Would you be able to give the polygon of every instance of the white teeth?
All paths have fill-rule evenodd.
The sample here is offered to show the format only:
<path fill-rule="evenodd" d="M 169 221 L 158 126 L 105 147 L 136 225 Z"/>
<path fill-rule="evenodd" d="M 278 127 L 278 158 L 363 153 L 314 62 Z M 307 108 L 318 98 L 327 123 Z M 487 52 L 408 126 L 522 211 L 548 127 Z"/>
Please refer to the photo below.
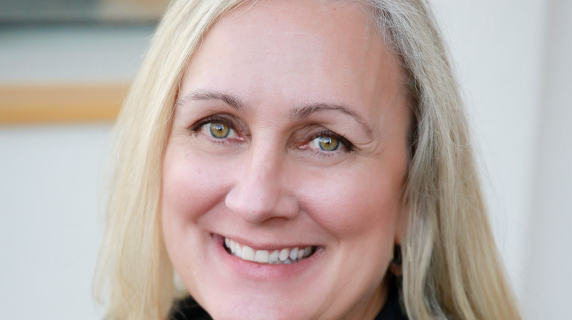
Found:
<path fill-rule="evenodd" d="M 284 260 L 288 259 L 289 253 L 289 249 L 285 248 L 280 251 L 279 258 L 282 261 L 286 261 Z"/>
<path fill-rule="evenodd" d="M 270 263 L 277 262 L 279 258 L 279 250 L 276 250 L 272 252 L 269 257 L 269 261 Z"/>
<path fill-rule="evenodd" d="M 237 243 L 235 241 L 235 251 L 234 253 L 238 256 L 236 257 L 242 258 L 242 250 L 241 246 Z"/>
<path fill-rule="evenodd" d="M 298 262 L 310 256 L 312 252 L 312 246 L 308 246 L 304 248 L 295 247 L 293 248 L 286 248 L 269 252 L 268 250 L 255 250 L 247 246 L 243 246 L 231 239 L 225 237 L 224 241 L 224 245 L 230 250 L 231 254 L 244 260 L 265 264 L 290 264 Z"/>
<path fill-rule="evenodd" d="M 291 250 L 289 256 L 291 260 L 296 260 L 297 258 L 298 253 L 299 249 L 297 247 L 292 249 Z"/>
<path fill-rule="evenodd" d="M 253 249 L 247 246 L 243 246 L 242 249 L 242 259 L 250 261 L 254 261 L 254 257 L 255 253 Z"/>
<path fill-rule="evenodd" d="M 269 254 L 267 250 L 257 250 L 254 259 L 254 261 L 262 263 L 269 263 Z"/>

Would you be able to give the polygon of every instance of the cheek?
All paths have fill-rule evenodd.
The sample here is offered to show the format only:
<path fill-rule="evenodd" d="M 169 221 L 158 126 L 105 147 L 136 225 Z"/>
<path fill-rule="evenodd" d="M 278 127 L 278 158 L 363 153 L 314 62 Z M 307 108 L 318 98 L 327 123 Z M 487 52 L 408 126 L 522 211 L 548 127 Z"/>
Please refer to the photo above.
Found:
<path fill-rule="evenodd" d="M 376 233 L 392 233 L 400 208 L 400 180 L 393 179 L 393 177 L 387 175 L 381 170 L 348 170 L 342 175 L 332 178 L 326 178 L 321 175 L 307 180 L 306 187 L 301 193 L 305 195 L 303 202 L 307 210 L 320 225 L 338 238 L 347 237 L 351 238 L 364 236 L 372 231 Z"/>
<path fill-rule="evenodd" d="M 194 262 L 201 261 L 201 257 L 206 253 L 201 249 L 189 251 L 189 247 L 206 249 L 205 239 L 209 238 L 201 227 L 203 219 L 208 215 L 204 213 L 215 211 L 224 203 L 230 172 L 225 166 L 208 159 L 196 152 L 190 152 L 185 146 L 168 145 L 164 160 L 161 212 L 163 234 L 167 251 L 176 269 L 183 278 L 190 291 L 193 286 L 188 275 L 195 273 L 198 267 Z"/>
<path fill-rule="evenodd" d="M 226 191 L 228 184 L 229 174 L 229 170 L 228 166 L 211 161 L 205 157 L 201 157 L 197 152 L 187 152 L 182 148 L 178 148 L 175 146 L 167 149 L 164 162 L 162 207 L 164 219 L 176 219 L 176 220 L 196 223 L 203 213 L 215 206 L 223 200 L 226 195 Z"/>

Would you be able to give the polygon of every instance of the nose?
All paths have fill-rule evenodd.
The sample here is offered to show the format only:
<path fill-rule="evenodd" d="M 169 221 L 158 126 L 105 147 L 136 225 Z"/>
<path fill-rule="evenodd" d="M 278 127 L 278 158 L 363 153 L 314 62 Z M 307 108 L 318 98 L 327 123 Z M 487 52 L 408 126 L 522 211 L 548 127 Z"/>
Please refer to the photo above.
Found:
<path fill-rule="evenodd" d="M 241 164 L 241 172 L 237 172 L 234 184 L 225 198 L 225 203 L 228 208 L 248 223 L 252 225 L 260 225 L 273 218 L 292 219 L 297 216 L 299 209 L 299 204 L 295 195 L 287 185 L 287 178 L 284 169 L 284 154 L 276 149 L 272 150 L 268 148 L 252 146 L 252 148 Z"/>

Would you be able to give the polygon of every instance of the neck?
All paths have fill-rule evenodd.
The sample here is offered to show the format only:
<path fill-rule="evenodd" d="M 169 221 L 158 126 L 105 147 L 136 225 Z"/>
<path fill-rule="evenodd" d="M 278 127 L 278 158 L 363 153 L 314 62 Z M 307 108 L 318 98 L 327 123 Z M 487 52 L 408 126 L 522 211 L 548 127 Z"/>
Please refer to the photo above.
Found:
<path fill-rule="evenodd" d="M 351 311 L 342 318 L 344 320 L 373 320 L 379 313 L 386 302 L 389 290 L 389 283 L 387 275 L 378 287 L 372 292 L 368 295 L 363 298 Z"/>

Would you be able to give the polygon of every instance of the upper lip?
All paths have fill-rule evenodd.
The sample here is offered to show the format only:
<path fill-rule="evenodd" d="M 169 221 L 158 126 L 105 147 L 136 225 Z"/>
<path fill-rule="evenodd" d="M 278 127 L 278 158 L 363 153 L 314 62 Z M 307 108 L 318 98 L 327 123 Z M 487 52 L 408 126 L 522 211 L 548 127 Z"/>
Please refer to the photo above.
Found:
<path fill-rule="evenodd" d="M 310 246 L 319 246 L 311 243 L 305 243 L 301 242 L 293 243 L 281 242 L 280 244 L 272 243 L 268 243 L 257 241 L 255 242 L 244 238 L 238 237 L 218 235 L 224 239 L 225 237 L 229 239 L 239 243 L 241 245 L 245 245 L 255 250 L 279 250 L 279 249 L 300 247 L 304 248 Z"/>

